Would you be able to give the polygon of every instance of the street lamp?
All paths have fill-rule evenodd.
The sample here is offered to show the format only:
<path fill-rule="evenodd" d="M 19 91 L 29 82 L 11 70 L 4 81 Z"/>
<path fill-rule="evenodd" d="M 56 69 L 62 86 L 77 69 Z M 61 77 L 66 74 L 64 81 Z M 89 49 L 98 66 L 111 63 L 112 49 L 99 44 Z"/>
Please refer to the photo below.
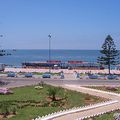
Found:
<path fill-rule="evenodd" d="M 0 35 L 0 37 L 3 37 L 3 35 Z M 0 47 L 1 47 L 1 46 L 0 45 Z"/>
<path fill-rule="evenodd" d="M 49 43 L 49 73 L 51 73 L 51 63 L 50 65 L 51 61 L 51 34 L 48 35 Z"/>

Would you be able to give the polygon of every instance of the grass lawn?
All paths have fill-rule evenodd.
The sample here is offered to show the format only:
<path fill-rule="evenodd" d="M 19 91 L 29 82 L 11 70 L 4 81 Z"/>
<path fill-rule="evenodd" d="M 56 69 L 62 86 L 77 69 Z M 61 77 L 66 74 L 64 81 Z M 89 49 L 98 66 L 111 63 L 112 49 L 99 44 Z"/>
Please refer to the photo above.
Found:
<path fill-rule="evenodd" d="M 115 120 L 113 116 L 114 116 L 115 113 L 120 113 L 120 110 L 117 111 L 108 113 L 107 113 L 94 118 L 91 118 L 91 120 Z M 88 118 L 87 120 L 89 120 Z"/>
<path fill-rule="evenodd" d="M 7 74 L 9 72 L 0 72 L 0 74 Z"/>
<path fill-rule="evenodd" d="M 90 86 L 87 88 L 91 88 L 100 90 L 107 91 L 111 92 L 120 93 L 120 87 L 115 86 L 117 87 L 113 86 Z"/>
<path fill-rule="evenodd" d="M 43 75 L 45 73 L 37 72 L 31 72 L 35 75 Z M 59 75 L 59 73 L 50 73 L 53 75 Z"/>
<path fill-rule="evenodd" d="M 81 93 L 64 89 L 62 88 L 56 88 L 59 89 L 57 96 L 57 98 L 65 98 L 66 95 L 67 97 L 68 98 L 62 101 L 62 105 L 59 105 L 57 106 L 52 103 L 49 105 L 45 105 L 47 104 L 45 103 L 49 101 L 48 92 L 49 87 L 52 87 L 48 85 L 44 85 L 43 89 L 36 90 L 33 86 L 26 87 L 14 88 L 11 90 L 15 93 L 14 94 L 6 95 L 0 95 L 0 102 L 6 101 L 4 102 L 10 102 L 16 106 L 17 106 L 17 115 L 13 117 L 9 118 L 9 119 L 10 120 L 29 120 L 38 116 L 46 115 L 47 114 L 63 109 L 81 106 L 90 104 L 103 101 L 103 98 L 100 98 L 86 94 Z M 3 119 L 4 120 L 8 120 L 8 119 Z M 43 104 L 44 102 L 45 104 Z M 0 109 L 1 111 L 1 107 Z M 41 106 L 42 105 L 44 106 Z"/>
<path fill-rule="evenodd" d="M 107 113 L 94 118 L 91 118 L 91 120 L 114 120 L 113 115 L 116 113 L 120 113 L 120 110 L 117 111 L 108 113 Z M 101 90 L 113 92 L 118 93 L 120 93 L 120 87 L 110 87 L 112 88 L 105 86 L 90 86 L 92 87 L 88 87 L 91 88 Z M 115 89 L 114 90 L 114 88 L 115 88 Z"/>
<path fill-rule="evenodd" d="M 32 72 L 33 75 L 40 75 L 40 76 L 44 74 L 45 73 L 39 72 Z M 59 75 L 61 73 L 51 73 L 51 75 Z M 26 74 L 24 73 L 26 72 L 20 72 L 17 74 L 22 75 Z M 8 73 L 3 73 L 6 74 Z"/>
<path fill-rule="evenodd" d="M 18 109 L 17 113 L 18 111 L 17 115 L 12 117 L 8 119 L 8 118 L 2 120 L 32 120 L 32 119 L 37 117 L 38 116 L 42 116 L 47 114 L 50 113 L 60 110 L 62 109 L 55 107 L 36 107 L 38 108 L 34 107 L 24 107 L 26 108 Z"/>

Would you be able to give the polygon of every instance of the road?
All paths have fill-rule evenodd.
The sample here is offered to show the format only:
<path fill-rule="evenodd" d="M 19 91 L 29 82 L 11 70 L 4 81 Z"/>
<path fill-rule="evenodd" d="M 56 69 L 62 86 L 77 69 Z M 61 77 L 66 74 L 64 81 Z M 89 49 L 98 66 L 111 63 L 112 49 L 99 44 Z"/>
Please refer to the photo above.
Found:
<path fill-rule="evenodd" d="M 59 86 L 67 84 L 70 85 L 75 85 L 86 86 L 90 86 L 90 85 L 92 86 L 97 85 L 95 86 L 99 85 L 103 86 L 102 85 L 106 86 L 104 85 L 108 86 L 106 85 L 110 86 L 108 85 L 120 86 L 120 80 L 90 80 L 86 79 L 80 80 L 82 79 L 78 80 L 66 80 L 54 79 L 50 79 L 34 78 L 14 78 L 0 77 L 1 82 L 2 81 L 8 82 L 10 83 L 4 86 L 0 86 L 3 87 L 13 87 L 17 86 L 15 87 L 30 85 L 37 84 L 41 81 L 44 81 L 45 83 Z"/>

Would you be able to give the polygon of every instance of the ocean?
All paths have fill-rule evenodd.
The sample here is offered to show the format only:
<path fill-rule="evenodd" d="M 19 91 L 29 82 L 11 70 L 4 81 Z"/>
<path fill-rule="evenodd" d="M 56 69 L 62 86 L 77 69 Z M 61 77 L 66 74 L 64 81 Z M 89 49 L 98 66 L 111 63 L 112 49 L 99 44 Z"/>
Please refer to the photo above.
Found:
<path fill-rule="evenodd" d="M 21 66 L 22 61 L 23 62 L 36 61 L 45 61 L 49 59 L 49 54 L 48 50 L 15 50 L 17 51 L 11 50 L 7 50 L 6 49 L 7 53 L 11 53 L 11 55 L 5 56 L 0 56 L 0 63 L 2 63 L 13 66 Z M 59 60 L 63 61 L 74 60 L 86 61 L 91 62 L 95 62 L 97 61 L 97 57 L 101 55 L 100 54 L 99 50 L 51 50 L 51 60 Z"/>

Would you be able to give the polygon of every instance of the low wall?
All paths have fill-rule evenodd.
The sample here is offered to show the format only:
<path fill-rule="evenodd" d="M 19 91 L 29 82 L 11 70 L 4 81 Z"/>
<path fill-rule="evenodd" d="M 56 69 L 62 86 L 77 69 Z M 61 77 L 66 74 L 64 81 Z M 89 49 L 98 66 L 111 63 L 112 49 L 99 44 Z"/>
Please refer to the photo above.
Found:
<path fill-rule="evenodd" d="M 50 114 L 49 114 L 45 116 L 40 117 L 38 116 L 39 117 L 31 120 L 50 120 L 58 117 L 63 116 L 67 114 L 74 114 L 76 112 L 80 112 L 85 111 L 99 107 L 100 107 L 113 104 L 119 102 L 116 100 L 112 101 L 102 102 L 100 103 L 91 105 L 80 107 L 69 109 L 57 112 Z M 78 120 L 83 120 L 81 119 L 92 117 L 90 116 L 85 116 L 84 118 L 82 117 L 83 118 L 78 118 Z M 98 113 L 96 115 L 100 114 L 102 113 Z M 107 110 L 106 112 L 108 112 Z"/>

